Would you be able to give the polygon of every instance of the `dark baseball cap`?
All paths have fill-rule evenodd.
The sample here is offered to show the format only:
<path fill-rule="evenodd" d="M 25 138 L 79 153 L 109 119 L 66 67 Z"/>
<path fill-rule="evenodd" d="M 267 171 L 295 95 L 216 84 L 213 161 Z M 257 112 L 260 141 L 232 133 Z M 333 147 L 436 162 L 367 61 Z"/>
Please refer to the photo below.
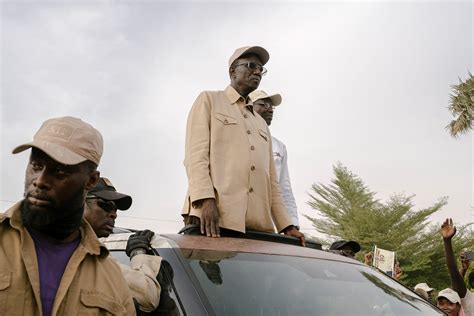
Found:
<path fill-rule="evenodd" d="M 331 250 L 340 250 L 345 246 L 349 246 L 354 252 L 355 253 L 359 252 L 361 249 L 360 245 L 355 241 L 352 241 L 340 240 L 331 244 L 330 249 Z"/>
<path fill-rule="evenodd" d="M 88 194 L 98 197 L 106 201 L 113 201 L 116 205 L 119 210 L 127 210 L 131 207 L 132 201 L 132 197 L 122 193 L 117 192 L 115 188 L 109 179 L 101 177 L 97 185 L 91 190 L 90 190 Z"/>

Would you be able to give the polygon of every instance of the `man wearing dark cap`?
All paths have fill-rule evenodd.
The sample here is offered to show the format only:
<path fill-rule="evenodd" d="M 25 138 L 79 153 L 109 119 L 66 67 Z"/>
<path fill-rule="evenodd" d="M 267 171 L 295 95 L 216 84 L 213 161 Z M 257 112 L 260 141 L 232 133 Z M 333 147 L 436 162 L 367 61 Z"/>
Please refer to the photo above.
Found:
<path fill-rule="evenodd" d="M 292 223 L 299 231 L 299 222 L 296 202 L 292 190 L 288 167 L 288 156 L 286 147 L 284 143 L 272 135 L 271 137 L 272 141 L 273 158 L 275 163 L 276 173 L 277 178 L 281 191 L 284 204 L 287 209 L 292 221 Z M 254 111 L 258 113 L 265 121 L 268 126 L 270 126 L 273 119 L 274 107 L 280 105 L 282 101 L 281 95 L 279 94 L 268 95 L 264 90 L 254 90 L 249 96 L 253 102 Z"/>
<path fill-rule="evenodd" d="M 360 251 L 361 247 L 356 241 L 352 241 L 340 240 L 331 244 L 329 251 L 339 252 L 341 255 L 352 258 L 355 258 L 355 254 Z"/>
<path fill-rule="evenodd" d="M 103 150 L 102 136 L 95 128 L 79 119 L 71 117 L 62 117 L 45 121 L 35 135 L 32 142 L 21 145 L 14 149 L 13 154 L 32 148 L 26 172 L 24 199 L 0 215 L 0 315 L 80 315 L 105 313 L 117 315 L 134 315 L 135 311 L 132 298 L 118 266 L 108 258 L 108 250 L 100 244 L 93 230 L 83 219 L 84 202 L 87 194 L 98 182 L 99 176 L 97 169 Z"/>
<path fill-rule="evenodd" d="M 147 254 L 151 246 L 151 242 L 154 232 L 149 230 L 139 231 L 129 237 L 126 249 L 126 253 L 130 258 L 130 266 L 116 262 L 120 267 L 129 287 L 133 298 L 140 310 L 144 312 L 151 312 L 157 308 L 160 300 L 161 287 L 156 277 L 158 275 L 161 263 L 161 257 Z M 107 178 L 101 177 L 98 183 L 88 194 L 86 198 L 86 207 L 84 211 L 84 217 L 89 223 L 98 236 L 104 238 L 104 244 L 108 241 L 113 241 L 113 238 L 106 238 L 112 233 L 115 226 L 115 220 L 117 217 L 117 210 L 125 211 L 131 207 L 132 199 L 129 195 L 117 192 L 111 181 Z"/>
<path fill-rule="evenodd" d="M 277 180 L 272 154 L 271 137 L 268 127 L 263 119 L 254 111 L 252 102 L 247 95 L 257 89 L 266 70 L 264 66 L 269 59 L 269 54 L 264 48 L 257 46 L 245 46 L 237 49 L 229 59 L 228 70 L 231 83 L 224 91 L 204 91 L 196 99 L 190 111 L 187 122 L 184 163 L 188 178 L 188 191 L 182 214 L 186 224 L 200 224 L 201 233 L 213 237 L 220 237 L 220 228 L 242 233 L 249 229 L 260 231 L 274 232 L 276 227 L 278 232 L 297 237 L 304 243 L 304 235 L 295 228 L 283 203 Z"/>

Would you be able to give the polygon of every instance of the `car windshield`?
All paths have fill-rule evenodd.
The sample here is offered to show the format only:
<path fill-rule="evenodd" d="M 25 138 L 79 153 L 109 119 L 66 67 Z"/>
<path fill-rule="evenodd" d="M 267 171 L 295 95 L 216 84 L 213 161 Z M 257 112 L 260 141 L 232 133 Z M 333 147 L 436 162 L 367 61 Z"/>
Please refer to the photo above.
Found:
<path fill-rule="evenodd" d="M 391 315 L 441 315 L 441 312 L 390 278 L 366 266 L 313 258 L 243 253 L 189 250 L 181 249 L 182 254 L 188 261 L 209 301 L 217 315 Z"/>

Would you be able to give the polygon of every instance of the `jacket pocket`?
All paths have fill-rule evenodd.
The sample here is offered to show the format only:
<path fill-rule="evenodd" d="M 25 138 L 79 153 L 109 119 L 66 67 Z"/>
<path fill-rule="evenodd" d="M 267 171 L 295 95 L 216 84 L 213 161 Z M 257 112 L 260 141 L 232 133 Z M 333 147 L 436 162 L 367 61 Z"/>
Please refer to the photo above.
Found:
<path fill-rule="evenodd" d="M 257 131 L 259 131 L 259 135 L 267 142 L 268 142 L 269 136 L 266 132 L 260 129 Z"/>
<path fill-rule="evenodd" d="M 237 124 L 237 120 L 233 117 L 220 113 L 215 113 L 215 118 L 219 121 L 225 125 L 233 125 Z"/>
<path fill-rule="evenodd" d="M 5 315 L 8 295 L 8 289 L 10 288 L 11 284 L 11 277 L 12 273 L 10 272 L 0 271 L 0 315 Z"/>
<path fill-rule="evenodd" d="M 125 315 L 126 311 L 125 307 L 116 301 L 108 297 L 103 293 L 93 290 L 81 290 L 80 297 L 80 302 L 81 302 L 78 315 Z"/>

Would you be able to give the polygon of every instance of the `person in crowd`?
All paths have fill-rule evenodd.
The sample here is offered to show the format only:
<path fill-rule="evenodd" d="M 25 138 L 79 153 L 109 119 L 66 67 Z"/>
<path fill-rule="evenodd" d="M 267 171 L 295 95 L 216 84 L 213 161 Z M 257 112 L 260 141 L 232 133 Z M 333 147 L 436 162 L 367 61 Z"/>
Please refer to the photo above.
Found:
<path fill-rule="evenodd" d="M 438 294 L 437 299 L 437 307 L 443 311 L 449 316 L 464 316 L 461 305 L 461 300 L 457 292 L 449 288 L 441 290 Z"/>
<path fill-rule="evenodd" d="M 451 279 L 451 286 L 453 290 L 457 292 L 457 293 L 461 299 L 460 302 L 465 312 L 466 316 L 474 316 L 474 293 L 467 289 L 464 279 L 458 269 L 455 258 L 452 243 L 452 239 L 456 233 L 456 229 L 451 218 L 447 218 L 442 224 L 440 232 L 443 238 L 444 247 L 446 260 L 447 265 L 449 274 Z"/>
<path fill-rule="evenodd" d="M 108 257 L 108 250 L 100 243 L 91 227 L 83 219 L 84 204 L 86 195 L 98 182 L 101 173 L 97 170 L 103 151 L 103 140 L 101 134 L 92 126 L 77 118 L 71 117 L 62 117 L 46 120 L 34 136 L 33 141 L 21 145 L 12 150 L 15 154 L 31 148 L 31 152 L 26 170 L 24 199 L 14 205 L 0 216 L 0 315 L 80 315 L 104 313 L 118 315 L 135 315 L 134 303 L 119 267 Z"/>
<path fill-rule="evenodd" d="M 394 267 L 393 275 L 388 275 L 392 277 L 396 280 L 399 281 L 403 275 L 403 270 L 402 270 L 399 262 L 397 261 L 394 266 Z M 370 251 L 364 254 L 364 264 L 368 265 L 369 266 L 373 266 L 373 251 Z M 385 272 L 381 271 L 384 273 L 387 273 Z"/>
<path fill-rule="evenodd" d="M 151 242 L 154 232 L 149 230 L 139 231 L 129 237 L 126 254 L 130 257 L 130 266 L 118 263 L 125 278 L 137 307 L 140 311 L 147 312 L 152 312 L 158 307 L 160 300 L 160 294 L 161 288 L 157 278 L 161 263 L 161 257 L 148 254 L 151 247 Z M 97 184 L 88 194 L 86 198 L 86 207 L 84 213 L 84 217 L 92 227 L 98 237 L 107 239 L 114 229 L 117 216 L 117 210 L 127 211 L 132 205 L 132 200 L 131 196 L 117 192 L 111 181 L 107 178 L 101 177 Z"/>
<path fill-rule="evenodd" d="M 336 241 L 331 244 L 329 250 L 333 252 L 337 252 L 342 255 L 351 258 L 355 258 L 356 253 L 358 253 L 361 249 L 360 245 L 355 241 L 338 240 L 340 241 Z"/>
<path fill-rule="evenodd" d="M 304 235 L 295 228 L 283 203 L 277 180 L 273 157 L 270 132 L 265 122 L 254 110 L 253 105 L 248 95 L 258 87 L 263 76 L 267 71 L 264 66 L 269 59 L 269 54 L 264 48 L 257 46 L 237 48 L 228 61 L 228 71 L 231 84 L 223 91 L 204 91 L 196 99 L 190 111 L 187 121 L 184 162 L 188 179 L 188 191 L 182 213 L 186 224 L 199 224 L 201 234 L 218 238 L 222 229 L 243 233 L 248 229 L 270 232 L 278 231 L 299 238 L 304 246 Z"/>
<path fill-rule="evenodd" d="M 427 283 L 419 283 L 415 285 L 414 290 L 415 292 L 421 296 L 426 300 L 430 302 L 431 302 L 431 300 L 432 294 L 434 289 L 430 287 L 429 286 Z"/>
<path fill-rule="evenodd" d="M 275 162 L 276 174 L 281 191 L 284 204 L 288 211 L 292 221 L 292 223 L 299 231 L 299 222 L 297 208 L 294 196 L 292 190 L 288 167 L 288 159 L 287 150 L 285 144 L 273 136 L 271 136 L 272 142 L 273 157 Z M 280 94 L 268 95 L 264 90 L 254 90 L 249 96 L 253 103 L 253 108 L 265 121 L 268 126 L 270 126 L 273 118 L 275 107 L 281 104 L 282 99 Z"/>
<path fill-rule="evenodd" d="M 467 249 L 465 249 L 461 252 L 460 256 L 461 268 L 460 272 L 463 278 L 465 277 L 466 273 L 469 269 L 470 265 L 470 260 L 466 258 Z"/>

